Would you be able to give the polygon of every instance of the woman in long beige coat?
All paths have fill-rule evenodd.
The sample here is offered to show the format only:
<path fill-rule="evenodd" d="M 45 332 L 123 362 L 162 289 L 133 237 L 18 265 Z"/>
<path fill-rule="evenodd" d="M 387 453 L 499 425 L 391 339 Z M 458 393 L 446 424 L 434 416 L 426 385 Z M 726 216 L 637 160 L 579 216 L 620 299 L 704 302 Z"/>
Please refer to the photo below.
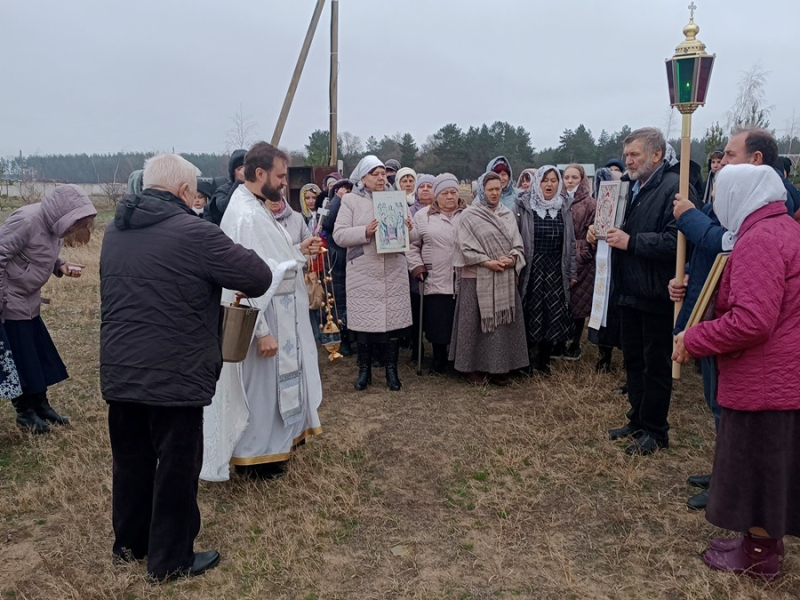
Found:
<path fill-rule="evenodd" d="M 364 390 L 371 382 L 372 353 L 383 351 L 386 362 L 386 379 L 390 390 L 397 391 L 402 387 L 397 370 L 399 342 L 404 330 L 412 324 L 408 271 L 405 253 L 378 254 L 375 239 L 378 223 L 374 214 L 372 191 L 384 191 L 386 182 L 386 169 L 377 157 L 369 155 L 361 160 L 350 178 L 355 184 L 354 190 L 343 197 L 333 234 L 335 243 L 347 250 L 346 278 L 348 329 L 355 334 L 358 345 L 358 377 L 355 383 L 355 390 Z M 413 225 L 409 218 L 406 223 L 410 232 Z"/>

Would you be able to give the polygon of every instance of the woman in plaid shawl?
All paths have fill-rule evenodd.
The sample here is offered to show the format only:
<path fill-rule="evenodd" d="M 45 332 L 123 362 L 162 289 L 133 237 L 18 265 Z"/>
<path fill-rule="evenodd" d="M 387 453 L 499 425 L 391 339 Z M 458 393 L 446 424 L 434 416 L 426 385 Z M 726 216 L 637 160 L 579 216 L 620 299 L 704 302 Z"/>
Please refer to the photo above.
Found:
<path fill-rule="evenodd" d="M 503 385 L 508 382 L 508 373 L 514 370 L 525 368 L 529 365 L 520 296 L 517 287 L 517 277 L 525 263 L 523 244 L 513 213 L 501 204 L 502 185 L 498 174 L 489 172 L 478 180 L 478 196 L 475 203 L 463 212 L 456 236 L 456 250 L 455 267 L 461 267 L 461 272 L 449 358 L 454 361 L 456 370 L 467 374 L 471 384 L 482 385 L 490 375 L 492 383 Z"/>

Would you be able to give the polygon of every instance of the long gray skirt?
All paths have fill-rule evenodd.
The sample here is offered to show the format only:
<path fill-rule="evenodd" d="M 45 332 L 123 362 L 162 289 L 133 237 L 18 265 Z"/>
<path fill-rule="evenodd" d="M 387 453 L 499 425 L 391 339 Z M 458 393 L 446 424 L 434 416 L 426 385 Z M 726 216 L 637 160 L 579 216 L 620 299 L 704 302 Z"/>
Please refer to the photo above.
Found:
<path fill-rule="evenodd" d="M 751 527 L 762 527 L 773 538 L 780 538 L 785 535 L 800 536 L 800 410 L 774 411 L 740 411 L 723 408 L 717 438 L 713 471 L 706 516 L 709 522 L 719 527 L 743 533 Z"/>
<path fill-rule="evenodd" d="M 482 333 L 480 314 L 477 296 L 477 280 L 473 278 L 461 279 L 455 310 L 454 325 L 452 334 L 449 359 L 455 362 L 455 370 L 465 373 L 478 372 L 500 375 L 529 366 L 522 305 L 519 294 L 515 291 L 516 301 L 516 317 L 513 323 L 501 326 L 491 333 Z"/>

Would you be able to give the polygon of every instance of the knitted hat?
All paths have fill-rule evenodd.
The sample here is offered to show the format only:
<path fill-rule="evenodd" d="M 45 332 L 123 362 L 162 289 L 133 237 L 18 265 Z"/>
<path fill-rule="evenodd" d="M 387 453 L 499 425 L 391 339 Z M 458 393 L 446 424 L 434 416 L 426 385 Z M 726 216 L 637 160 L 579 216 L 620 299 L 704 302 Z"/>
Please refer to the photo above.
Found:
<path fill-rule="evenodd" d="M 234 151 L 233 151 L 229 159 L 228 174 L 231 181 L 235 181 L 235 171 L 244 165 L 245 157 L 248 151 L 243 149 L 239 149 Z"/>
<path fill-rule="evenodd" d="M 210 200 L 214 193 L 215 187 L 213 181 L 205 178 L 201 178 L 197 177 L 197 191 L 203 194 L 206 198 Z"/>
<path fill-rule="evenodd" d="M 448 173 L 444 173 L 437 176 L 434 181 L 434 197 L 438 197 L 440 193 L 448 189 L 452 189 L 459 190 L 459 180 L 452 174 Z"/>
<path fill-rule="evenodd" d="M 402 167 L 397 171 L 396 176 L 396 181 L 399 183 L 405 176 L 410 175 L 414 178 L 416 184 L 417 177 L 417 173 L 413 169 L 406 167 Z"/>
<path fill-rule="evenodd" d="M 420 186 L 425 183 L 429 184 L 433 186 L 435 182 L 435 176 L 428 174 L 419 174 L 416 182 L 415 193 L 418 193 Z"/>
<path fill-rule="evenodd" d="M 399 161 L 395 159 L 390 159 L 385 162 L 385 168 L 388 170 L 392 170 L 396 172 L 400 170 L 401 169 L 401 165 Z"/>
<path fill-rule="evenodd" d="M 618 168 L 621 172 L 625 172 L 626 170 L 625 164 L 619 159 L 613 158 L 609 160 L 605 163 L 605 168 L 610 168 L 613 166 Z"/>
<path fill-rule="evenodd" d="M 510 176 L 510 170 L 508 166 L 508 165 L 503 162 L 499 162 L 493 167 L 492 171 L 498 174 L 502 172 L 504 172 Z"/>

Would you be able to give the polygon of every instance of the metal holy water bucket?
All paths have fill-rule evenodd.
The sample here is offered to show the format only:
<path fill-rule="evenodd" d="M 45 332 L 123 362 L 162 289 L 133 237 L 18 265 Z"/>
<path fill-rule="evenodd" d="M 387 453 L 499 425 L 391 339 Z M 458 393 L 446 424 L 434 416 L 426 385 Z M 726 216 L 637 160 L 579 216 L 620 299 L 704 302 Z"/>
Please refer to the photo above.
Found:
<path fill-rule="evenodd" d="M 237 299 L 234 303 L 222 302 L 222 349 L 223 361 L 234 363 L 243 361 L 246 357 L 252 338 L 259 310 L 251 306 L 242 306 Z"/>

